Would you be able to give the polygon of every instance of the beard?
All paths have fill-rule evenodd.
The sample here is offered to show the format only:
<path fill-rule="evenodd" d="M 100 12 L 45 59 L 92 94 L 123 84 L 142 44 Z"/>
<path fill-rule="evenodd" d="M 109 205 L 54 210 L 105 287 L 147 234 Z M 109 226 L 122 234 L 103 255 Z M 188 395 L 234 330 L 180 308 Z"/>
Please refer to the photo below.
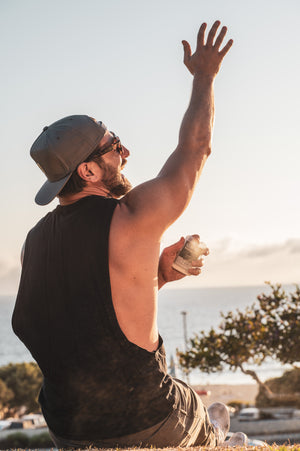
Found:
<path fill-rule="evenodd" d="M 132 188 L 132 186 L 128 179 L 122 174 L 115 169 L 102 161 L 98 163 L 104 173 L 101 182 L 105 187 L 108 191 L 111 196 L 115 198 L 119 198 L 123 196 L 129 192 Z"/>

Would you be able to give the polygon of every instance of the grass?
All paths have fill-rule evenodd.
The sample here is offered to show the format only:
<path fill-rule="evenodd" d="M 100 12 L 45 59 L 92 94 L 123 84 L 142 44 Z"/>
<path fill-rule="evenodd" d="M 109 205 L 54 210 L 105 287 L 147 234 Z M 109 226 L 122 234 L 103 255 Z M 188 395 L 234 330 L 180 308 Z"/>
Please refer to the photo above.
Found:
<path fill-rule="evenodd" d="M 300 444 L 296 444 L 294 445 L 273 445 L 245 447 L 236 447 L 232 448 L 224 447 L 211 448 L 199 447 L 195 447 L 183 448 L 179 447 L 175 448 L 153 448 L 155 447 L 147 448 L 126 448 L 128 449 L 112 448 L 106 449 L 92 448 L 77 450 L 75 451 L 148 451 L 152 450 L 159 451 L 206 451 L 214 449 L 218 451 L 256 451 L 264 450 L 277 451 L 300 451 Z M 1 448 L 1 449 L 6 449 L 22 451 L 24 448 Z M 27 448 L 23 451 L 34 451 L 42 448 Z M 58 451 L 67 451 L 65 450 L 59 449 Z"/>
<path fill-rule="evenodd" d="M 46 432 L 30 437 L 25 434 L 20 432 L 16 432 L 4 438 L 0 442 L 0 450 L 20 450 L 26 449 L 26 451 L 41 449 L 46 448 L 53 449 L 54 445 L 48 433 Z M 300 451 L 300 444 L 289 445 L 288 443 L 284 445 L 275 445 L 254 446 L 249 446 L 230 448 L 220 446 L 214 449 L 218 451 L 252 451 L 259 450 L 282 451 Z M 158 451 L 206 451 L 211 450 L 214 448 L 203 447 L 192 447 L 184 448 L 180 447 L 158 448 L 153 447 L 147 448 L 141 448 L 137 447 L 133 448 L 114 448 L 106 449 L 89 447 L 83 451 L 110 451 L 114 450 L 123 451 L 149 451 L 153 450 Z M 62 451 L 66 450 L 58 450 Z"/>
<path fill-rule="evenodd" d="M 218 451 L 230 451 L 228 450 L 245 451 L 265 450 L 276 451 L 300 451 L 300 444 L 293 445 L 268 445 L 264 446 L 238 447 L 230 448 L 221 446 L 216 448 L 196 447 L 183 448 L 179 447 L 175 448 L 153 448 L 155 447 L 147 448 L 132 448 L 122 449 L 122 451 L 148 451 L 152 450 L 159 451 L 206 451 L 214 449 Z M 106 449 L 100 449 L 90 448 L 90 451 L 108 451 L 117 450 L 111 448 L 110 450 Z M 63 451 L 62 449 L 58 451 Z"/>

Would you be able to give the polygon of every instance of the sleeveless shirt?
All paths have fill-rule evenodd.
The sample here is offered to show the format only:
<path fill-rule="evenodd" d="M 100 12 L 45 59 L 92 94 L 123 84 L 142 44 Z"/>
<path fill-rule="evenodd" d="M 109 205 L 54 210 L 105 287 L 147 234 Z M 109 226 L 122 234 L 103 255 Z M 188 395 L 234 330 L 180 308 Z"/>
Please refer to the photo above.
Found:
<path fill-rule="evenodd" d="M 14 331 L 29 350 L 41 369 L 44 379 L 39 398 L 43 413 L 50 430 L 60 437 L 78 440 L 97 440 L 121 436 L 141 431 L 156 424 L 165 419 L 177 404 L 177 391 L 175 382 L 167 373 L 164 345 L 160 337 L 157 351 L 150 352 L 128 341 L 119 326 L 112 302 L 109 273 L 108 244 L 111 219 L 118 200 L 97 196 L 88 196 L 68 206 L 59 206 L 40 220 L 27 236 L 20 284 L 12 320 Z"/>

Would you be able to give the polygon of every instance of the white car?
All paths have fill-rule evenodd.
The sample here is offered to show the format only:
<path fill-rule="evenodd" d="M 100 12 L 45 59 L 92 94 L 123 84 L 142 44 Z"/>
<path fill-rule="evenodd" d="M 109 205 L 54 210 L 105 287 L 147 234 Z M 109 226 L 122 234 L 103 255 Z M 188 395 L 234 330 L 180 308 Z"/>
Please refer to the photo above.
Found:
<path fill-rule="evenodd" d="M 241 421 L 249 421 L 256 420 L 260 419 L 260 412 L 258 408 L 252 407 L 247 408 L 241 409 L 238 415 L 238 420 Z"/>
<path fill-rule="evenodd" d="M 10 426 L 11 422 L 6 420 L 0 420 L 0 431 L 4 430 L 8 428 Z"/>
<path fill-rule="evenodd" d="M 30 414 L 22 416 L 22 421 L 32 422 L 32 427 L 37 428 L 42 428 L 47 426 L 43 415 L 41 414 Z"/>

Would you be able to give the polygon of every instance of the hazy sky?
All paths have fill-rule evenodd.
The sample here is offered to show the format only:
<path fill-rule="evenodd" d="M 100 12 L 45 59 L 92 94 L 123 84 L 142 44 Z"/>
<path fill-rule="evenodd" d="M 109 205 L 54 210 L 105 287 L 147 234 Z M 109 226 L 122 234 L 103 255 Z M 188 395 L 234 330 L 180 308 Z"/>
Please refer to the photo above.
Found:
<path fill-rule="evenodd" d="M 69 114 L 88 114 L 100 120 L 119 135 L 132 154 L 124 171 L 134 185 L 155 176 L 177 143 L 179 126 L 190 97 L 192 78 L 182 63 L 182 39 L 188 40 L 194 49 L 198 26 L 205 20 L 210 27 L 217 18 L 228 27 L 228 38 L 234 38 L 234 45 L 225 59 L 215 84 L 216 114 L 212 154 L 205 168 L 192 202 L 180 220 L 166 232 L 163 245 L 170 244 L 182 235 L 198 232 L 212 250 L 201 277 L 178 282 L 177 286 L 247 285 L 261 284 L 265 281 L 291 283 L 300 281 L 300 214 L 299 203 L 300 181 L 299 111 L 300 49 L 300 0 L 208 0 L 51 0 L 0 0 L 1 98 L 0 125 L 1 177 L 0 294 L 16 293 L 19 274 L 19 253 L 27 232 L 45 212 L 55 207 L 56 201 L 44 208 L 34 204 L 34 197 L 45 178 L 28 154 L 30 146 L 45 125 Z"/>

